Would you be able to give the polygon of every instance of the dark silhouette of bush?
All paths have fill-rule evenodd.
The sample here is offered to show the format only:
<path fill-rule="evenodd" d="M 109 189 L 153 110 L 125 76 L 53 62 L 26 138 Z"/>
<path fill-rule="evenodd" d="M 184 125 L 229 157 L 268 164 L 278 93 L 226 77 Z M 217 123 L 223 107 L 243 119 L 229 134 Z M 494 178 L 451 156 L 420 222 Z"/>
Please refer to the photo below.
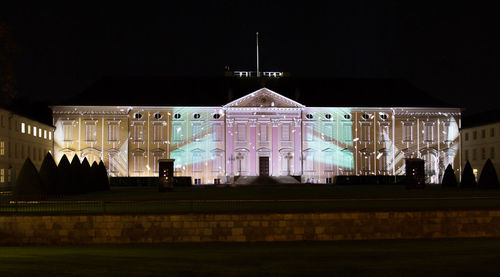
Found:
<path fill-rule="evenodd" d="M 81 192 L 85 193 L 86 192 L 91 192 L 93 191 L 90 183 L 91 175 L 90 165 L 86 157 L 85 157 L 82 162 L 81 165 L 81 181 L 80 179 L 81 185 Z"/>
<path fill-rule="evenodd" d="M 93 192 L 94 191 L 99 191 L 99 167 L 96 161 L 95 160 L 92 164 L 92 165 L 90 168 L 90 177 L 89 184 Z"/>
<path fill-rule="evenodd" d="M 106 168 L 102 160 L 101 160 L 98 166 L 99 166 L 99 177 L 98 175 L 99 183 L 99 190 L 104 191 L 106 191 L 110 189 L 109 185 L 109 181 Z"/>
<path fill-rule="evenodd" d="M 78 155 L 75 154 L 71 162 L 70 167 L 70 193 L 73 194 L 78 194 L 83 192 L 82 185 L 83 187 L 82 176 L 81 163 L 79 159 Z"/>
<path fill-rule="evenodd" d="M 484 188 L 498 188 L 499 184 L 498 179 L 495 168 L 494 168 L 493 164 L 489 158 L 485 163 L 481 172 L 478 184 L 479 187 Z"/>
<path fill-rule="evenodd" d="M 451 165 L 452 164 L 449 164 L 446 169 L 442 180 L 442 187 L 457 187 L 458 185 L 455 173 Z"/>
<path fill-rule="evenodd" d="M 467 161 L 462 174 L 461 182 L 460 187 L 476 187 L 477 184 L 475 178 L 472 168 L 469 162 L 470 161 Z"/>
<path fill-rule="evenodd" d="M 55 195 L 60 193 L 58 173 L 58 169 L 53 157 L 50 153 L 47 153 L 44 159 L 40 168 L 39 174 L 42 186 L 42 190 L 45 194 L 50 195 Z"/>
<path fill-rule="evenodd" d="M 24 163 L 21 169 L 14 188 L 14 195 L 17 200 L 39 200 L 43 198 L 42 186 L 39 174 L 36 169 L 34 165 L 28 157 Z"/>
<path fill-rule="evenodd" d="M 67 194 L 71 193 L 71 181 L 70 163 L 66 155 L 62 155 L 64 156 L 60 159 L 58 166 L 58 178 L 59 180 L 58 185 L 58 189 L 57 194 Z"/>

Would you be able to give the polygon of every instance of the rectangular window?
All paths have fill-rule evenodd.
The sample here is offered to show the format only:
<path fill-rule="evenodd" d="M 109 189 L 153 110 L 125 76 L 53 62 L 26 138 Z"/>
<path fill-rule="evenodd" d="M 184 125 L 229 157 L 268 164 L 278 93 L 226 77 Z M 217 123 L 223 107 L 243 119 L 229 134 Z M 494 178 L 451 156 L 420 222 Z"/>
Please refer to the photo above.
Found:
<path fill-rule="evenodd" d="M 202 172 L 203 170 L 203 166 L 202 153 L 200 152 L 194 152 L 193 155 L 193 172 Z"/>
<path fill-rule="evenodd" d="M 1 168 L 3 169 L 0 169 L 0 183 L 4 183 L 5 181 L 5 169 Z"/>
<path fill-rule="evenodd" d="M 144 121 L 136 121 L 132 123 L 132 128 L 133 132 L 132 137 L 133 135 L 133 141 L 136 142 L 143 142 L 144 140 Z"/>
<path fill-rule="evenodd" d="M 487 149 L 483 148 L 481 150 L 481 159 L 484 160 L 486 159 L 486 150 Z"/>
<path fill-rule="evenodd" d="M 37 136 L 37 127 L 35 126 L 33 126 L 33 135 L 36 136 Z"/>
<path fill-rule="evenodd" d="M 477 131 L 473 131 L 473 140 L 476 140 L 477 138 Z"/>
<path fill-rule="evenodd" d="M 468 161 L 469 159 L 469 151 L 467 150 L 465 150 L 465 160 Z"/>
<path fill-rule="evenodd" d="M 363 142 L 370 142 L 371 140 L 371 126 L 372 122 L 360 122 L 360 141 Z"/>
<path fill-rule="evenodd" d="M 404 121 L 402 122 L 403 124 L 403 142 L 408 143 L 413 143 L 414 141 L 414 121 Z"/>
<path fill-rule="evenodd" d="M 153 141 L 156 142 L 163 142 L 164 140 L 164 126 L 166 126 L 166 122 L 160 121 L 156 122 L 153 122 Z"/>
<path fill-rule="evenodd" d="M 96 141 L 96 125 L 97 121 L 84 121 L 85 131 L 85 140 L 88 141 L 92 142 Z"/>
<path fill-rule="evenodd" d="M 73 123 L 71 122 L 64 122 L 63 125 L 63 137 L 64 141 L 73 141 Z"/>
<path fill-rule="evenodd" d="M 324 126 L 324 140 L 327 141 L 333 141 L 335 136 L 334 135 L 334 124 L 330 123 L 325 123 Z"/>
<path fill-rule="evenodd" d="M 467 141 L 469 140 L 469 133 L 465 132 L 464 138 L 466 142 Z"/>
<path fill-rule="evenodd" d="M 112 142 L 119 141 L 119 121 L 109 121 L 107 122 L 108 126 L 108 142 Z"/>
<path fill-rule="evenodd" d="M 306 151 L 304 157 L 305 158 L 304 165 L 304 171 L 308 171 L 310 172 L 314 171 L 314 152 L 312 151 Z"/>
<path fill-rule="evenodd" d="M 435 126 L 434 122 L 430 121 L 425 121 L 427 122 L 423 122 L 424 128 L 423 137 L 423 141 L 429 143 L 435 142 L 434 141 L 435 133 L 434 128 L 435 130 Z"/>
<path fill-rule="evenodd" d="M 179 123 L 175 123 L 171 126 L 173 126 L 173 141 L 177 141 L 176 142 L 184 140 L 183 139 L 183 132 L 182 125 Z"/>
<path fill-rule="evenodd" d="M 27 134 L 31 134 L 31 127 L 28 123 L 27 130 Z"/>
<path fill-rule="evenodd" d="M 486 136 L 486 131 L 487 130 L 483 129 L 481 131 L 481 138 L 483 138 L 483 140 Z"/>
<path fill-rule="evenodd" d="M 5 154 L 5 143 L 4 141 L 0 141 L 0 156 L 4 156 Z"/>
<path fill-rule="evenodd" d="M 193 123 L 192 126 L 192 139 L 193 137 L 195 141 L 200 141 L 202 136 L 202 130 L 201 123 Z"/>
<path fill-rule="evenodd" d="M 155 151 L 157 152 L 153 152 L 153 171 L 154 173 L 158 173 L 159 171 L 159 160 L 163 158 L 164 152 L 162 151 Z"/>
<path fill-rule="evenodd" d="M 390 134 L 390 122 L 385 121 L 381 121 L 380 123 L 379 121 L 379 142 L 387 142 L 391 141 Z"/>
<path fill-rule="evenodd" d="M 47 139 L 47 130 L 44 130 L 43 133 L 43 138 L 46 139 Z"/>
<path fill-rule="evenodd" d="M 352 122 L 343 122 L 342 125 L 342 137 L 344 142 L 351 142 L 353 141 L 352 134 Z"/>
<path fill-rule="evenodd" d="M 222 172 L 223 168 L 223 157 L 222 153 L 217 153 L 217 152 L 213 154 L 211 162 L 212 164 L 212 172 Z"/>
<path fill-rule="evenodd" d="M 259 123 L 259 141 L 264 142 L 269 140 L 268 135 L 268 125 L 266 124 L 261 123 L 260 125 Z M 282 126 L 282 140 L 289 140 L 287 139 L 283 139 L 283 128 L 287 128 Z"/>
<path fill-rule="evenodd" d="M 214 123 L 212 126 L 212 140 L 215 141 L 222 141 L 223 135 L 223 128 L 222 124 Z"/>
<path fill-rule="evenodd" d="M 237 141 L 246 141 L 247 136 L 246 133 L 246 124 L 242 123 L 238 123 L 237 126 Z"/>
<path fill-rule="evenodd" d="M 490 137 L 494 137 L 495 133 L 495 129 L 493 128 L 491 128 L 490 131 Z"/>
<path fill-rule="evenodd" d="M 490 152 L 490 157 L 491 159 L 495 159 L 495 148 L 493 147 L 491 147 Z"/>
<path fill-rule="evenodd" d="M 477 160 L 477 149 L 473 149 L 473 155 L 472 159 L 475 160 Z"/>
<path fill-rule="evenodd" d="M 40 127 L 38 131 L 38 135 L 41 139 L 42 135 L 42 130 Z"/>
<path fill-rule="evenodd" d="M 49 130 L 48 135 L 49 140 L 52 140 L 52 131 L 50 131 Z"/>
<path fill-rule="evenodd" d="M 27 131 L 25 129 L 26 127 L 24 122 L 22 122 L 21 125 L 21 133 L 25 133 Z"/>
<path fill-rule="evenodd" d="M 133 154 L 133 171 L 139 173 L 144 171 L 144 155 L 141 153 L 135 153 L 137 154 Z"/>
<path fill-rule="evenodd" d="M 117 161 L 118 153 L 113 151 L 113 152 L 108 153 L 108 168 L 109 172 L 114 173 L 118 172 L 118 163 Z"/>
<path fill-rule="evenodd" d="M 284 141 L 290 141 L 291 139 L 291 124 L 289 123 L 283 123 L 281 126 L 281 140 Z"/>
<path fill-rule="evenodd" d="M 312 124 L 306 123 L 304 127 L 304 132 L 305 140 L 308 141 L 313 141 L 314 137 L 314 125 Z"/>

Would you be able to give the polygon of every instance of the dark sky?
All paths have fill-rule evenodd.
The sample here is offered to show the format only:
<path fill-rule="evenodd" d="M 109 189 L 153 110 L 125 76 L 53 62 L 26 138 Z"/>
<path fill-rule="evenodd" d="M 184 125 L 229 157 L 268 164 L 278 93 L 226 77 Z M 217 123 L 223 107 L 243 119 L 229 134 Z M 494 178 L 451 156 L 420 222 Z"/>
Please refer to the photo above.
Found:
<path fill-rule="evenodd" d="M 233 70 L 255 70 L 255 31 L 260 33 L 261 70 L 288 71 L 294 76 L 321 76 L 367 78 L 404 78 L 430 93 L 444 99 L 450 103 L 473 111 L 500 108 L 499 102 L 490 99 L 499 92 L 499 18 L 493 6 L 474 2 L 448 1 L 315 1 L 232 1 L 162 1 L 161 5 L 142 1 L 130 4 L 126 1 L 110 4 L 68 1 L 63 5 L 41 1 L 37 4 L 14 1 L 10 4 L 2 4 L 0 11 L 0 22 L 9 25 L 12 36 L 19 46 L 19 53 L 13 59 L 18 88 L 21 93 L 52 102 L 78 93 L 102 76 L 111 75 L 162 75 L 181 74 L 222 75 L 226 64 Z"/>

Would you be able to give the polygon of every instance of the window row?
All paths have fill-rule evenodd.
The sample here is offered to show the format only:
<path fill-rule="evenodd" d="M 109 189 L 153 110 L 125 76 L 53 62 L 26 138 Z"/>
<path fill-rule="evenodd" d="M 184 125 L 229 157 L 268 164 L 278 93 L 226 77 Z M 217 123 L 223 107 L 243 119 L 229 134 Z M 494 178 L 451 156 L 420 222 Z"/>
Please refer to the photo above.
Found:
<path fill-rule="evenodd" d="M 477 140 L 478 138 L 478 130 L 473 130 L 475 131 L 465 131 L 464 134 L 464 139 L 465 141 L 469 141 L 470 139 L 469 134 L 473 135 L 472 136 L 472 140 Z M 480 133 L 480 138 L 483 139 L 487 138 L 487 129 L 485 128 L 483 129 L 481 129 L 479 135 Z M 489 136 L 490 138 L 495 137 L 495 129 L 496 128 L 492 127 L 490 128 L 489 129 Z"/>
<path fill-rule="evenodd" d="M 34 126 L 32 126 L 23 122 L 21 122 L 21 127 L 20 129 L 21 133 L 25 134 L 32 135 L 35 137 L 37 137 L 45 139 L 52 140 L 52 131 L 44 129 L 40 127 Z"/>
<path fill-rule="evenodd" d="M 495 159 L 495 147 L 485 148 L 484 147 L 480 149 L 465 150 L 464 153 L 466 162 L 468 160 L 474 160 L 472 161 L 478 160 L 478 154 L 480 154 L 480 160 L 493 159 Z"/>

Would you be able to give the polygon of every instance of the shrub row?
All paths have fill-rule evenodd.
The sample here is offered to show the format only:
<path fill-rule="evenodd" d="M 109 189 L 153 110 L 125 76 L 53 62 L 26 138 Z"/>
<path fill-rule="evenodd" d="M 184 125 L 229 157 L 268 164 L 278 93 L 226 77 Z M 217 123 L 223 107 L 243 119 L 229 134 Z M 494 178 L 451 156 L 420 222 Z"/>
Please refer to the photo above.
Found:
<path fill-rule="evenodd" d="M 51 154 L 48 152 L 43 161 L 39 171 L 38 172 L 32 162 L 28 157 L 25 161 L 14 186 L 14 194 L 16 199 L 25 200 L 33 200 L 42 199 L 48 196 L 55 196 L 77 194 L 99 191 L 109 190 L 109 184 L 107 171 L 102 161 L 98 164 L 94 161 L 91 167 L 86 157 L 80 162 L 79 156 L 75 155 L 70 163 L 65 154 L 57 166 Z"/>
<path fill-rule="evenodd" d="M 457 181 L 457 179 L 451 164 L 446 168 L 442 181 L 442 187 L 457 187 L 460 185 L 460 187 L 468 187 L 491 188 L 499 188 L 499 183 L 498 178 L 493 164 L 489 158 L 485 163 L 481 172 L 478 183 L 476 180 L 474 175 L 473 170 L 468 160 L 463 170 L 460 184 Z"/>

